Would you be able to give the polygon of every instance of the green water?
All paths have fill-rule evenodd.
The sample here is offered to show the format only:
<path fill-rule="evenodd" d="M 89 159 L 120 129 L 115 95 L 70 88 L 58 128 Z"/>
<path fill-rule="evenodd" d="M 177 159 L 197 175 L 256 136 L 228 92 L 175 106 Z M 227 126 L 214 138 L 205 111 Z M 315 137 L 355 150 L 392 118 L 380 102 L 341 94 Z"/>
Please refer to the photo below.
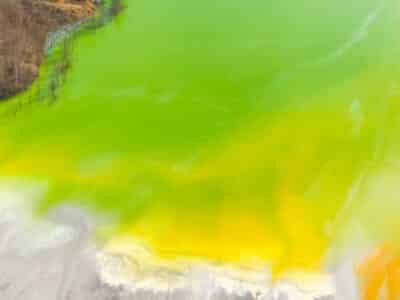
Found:
<path fill-rule="evenodd" d="M 49 191 L 38 206 L 42 208 L 67 201 L 89 208 L 94 212 L 109 215 L 118 227 L 140 228 L 132 231 L 157 246 L 174 243 L 171 232 L 189 243 L 176 246 L 178 252 L 221 259 L 235 259 L 236 254 L 222 245 L 227 233 L 231 248 L 246 248 L 250 256 L 264 256 L 269 259 L 286 260 L 293 265 L 308 265 L 312 258 L 299 261 L 288 257 L 303 255 L 298 249 L 306 239 L 316 245 L 315 261 L 332 238 L 323 228 L 334 221 L 351 188 L 365 168 L 383 166 L 383 160 L 397 156 L 398 144 L 395 131 L 397 127 L 399 70 L 399 5 L 397 1 L 356 0 L 350 1 L 270 1 L 252 0 L 192 1 L 130 0 L 124 11 L 110 23 L 98 30 L 76 34 L 72 42 L 71 67 L 55 98 L 37 97 L 36 90 L 45 89 L 51 68 L 58 57 L 56 49 L 50 56 L 39 80 L 28 92 L 0 106 L 4 115 L 0 130 L 2 154 L 0 173 L 6 177 L 27 178 L 48 184 Z M 300 234 L 305 237 L 302 243 L 289 224 L 292 217 L 301 219 Z M 233 237 L 231 231 L 241 229 L 251 236 Z M 204 242 L 222 251 L 198 250 Z M 269 237 L 255 236 L 257 232 L 274 232 Z M 277 249 L 273 254 L 267 252 L 268 243 Z M 241 220 L 242 212 L 253 221 Z M 141 228 L 148 226 L 150 234 Z"/>

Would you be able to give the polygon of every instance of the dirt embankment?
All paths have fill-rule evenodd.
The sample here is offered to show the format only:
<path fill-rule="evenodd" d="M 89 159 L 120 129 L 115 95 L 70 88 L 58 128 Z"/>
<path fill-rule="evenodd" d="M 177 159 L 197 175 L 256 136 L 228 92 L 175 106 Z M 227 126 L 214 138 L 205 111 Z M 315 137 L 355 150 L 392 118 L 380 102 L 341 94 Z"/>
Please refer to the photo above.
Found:
<path fill-rule="evenodd" d="M 58 29 L 63 26 L 82 20 L 91 16 L 96 12 L 96 4 L 97 0 L 0 0 L 0 99 L 9 97 L 29 87 L 38 74 L 39 67 L 43 60 L 44 54 L 44 48 L 48 34 Z"/>

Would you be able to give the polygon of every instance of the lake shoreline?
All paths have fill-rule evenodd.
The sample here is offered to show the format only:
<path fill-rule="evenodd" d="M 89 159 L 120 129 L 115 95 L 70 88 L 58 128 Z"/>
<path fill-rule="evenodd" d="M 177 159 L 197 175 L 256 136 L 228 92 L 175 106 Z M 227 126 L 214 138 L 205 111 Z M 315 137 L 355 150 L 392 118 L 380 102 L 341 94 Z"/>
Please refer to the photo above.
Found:
<path fill-rule="evenodd" d="M 29 88 L 33 82 L 38 76 L 40 67 L 44 60 L 45 54 L 45 47 L 49 34 L 69 25 L 81 22 L 95 15 L 99 6 L 98 1 L 92 0 L 70 1 L 48 0 L 50 1 L 36 0 L 5 0 L 0 3 L 0 36 L 4 37 L 0 41 L 0 99 L 7 99 Z"/>

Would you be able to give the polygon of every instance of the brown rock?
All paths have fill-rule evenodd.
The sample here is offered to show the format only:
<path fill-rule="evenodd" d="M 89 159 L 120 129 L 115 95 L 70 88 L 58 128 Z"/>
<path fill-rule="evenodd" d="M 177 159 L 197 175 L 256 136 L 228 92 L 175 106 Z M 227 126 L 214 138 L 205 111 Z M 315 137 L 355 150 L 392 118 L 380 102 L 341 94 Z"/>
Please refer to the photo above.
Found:
<path fill-rule="evenodd" d="M 9 97 L 29 87 L 37 76 L 39 67 L 43 60 L 44 52 L 44 47 L 47 37 L 50 32 L 55 31 L 64 25 L 71 24 L 89 17 L 94 14 L 96 10 L 96 6 L 92 0 L 0 0 L 0 99 Z"/>

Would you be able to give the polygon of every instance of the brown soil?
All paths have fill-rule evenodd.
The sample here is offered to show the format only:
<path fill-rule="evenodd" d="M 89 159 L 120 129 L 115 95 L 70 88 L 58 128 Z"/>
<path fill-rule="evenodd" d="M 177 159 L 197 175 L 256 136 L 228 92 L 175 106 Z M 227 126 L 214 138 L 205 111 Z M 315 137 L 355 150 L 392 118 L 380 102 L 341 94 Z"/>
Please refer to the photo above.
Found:
<path fill-rule="evenodd" d="M 93 15 L 96 10 L 95 0 L 0 0 L 0 99 L 9 97 L 29 87 L 37 76 L 39 67 L 43 61 L 45 44 L 49 33 L 55 31 L 63 26 L 77 22 Z"/>

